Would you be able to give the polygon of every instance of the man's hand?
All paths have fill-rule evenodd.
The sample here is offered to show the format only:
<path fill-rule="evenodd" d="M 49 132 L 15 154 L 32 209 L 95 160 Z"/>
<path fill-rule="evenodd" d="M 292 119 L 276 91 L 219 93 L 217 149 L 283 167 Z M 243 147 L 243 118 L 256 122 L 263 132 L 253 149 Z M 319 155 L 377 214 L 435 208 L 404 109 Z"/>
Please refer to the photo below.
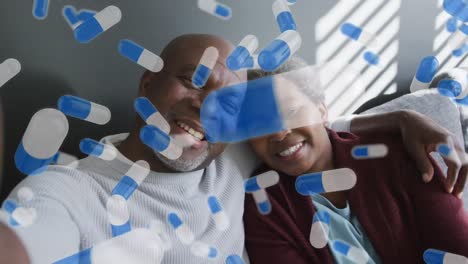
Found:
<path fill-rule="evenodd" d="M 442 144 L 447 146 L 452 153 L 449 155 L 441 155 L 448 167 L 445 185 L 447 192 L 452 193 L 458 197 L 461 198 L 464 187 L 467 183 L 468 171 L 468 165 L 466 161 L 466 156 L 464 149 L 453 134 L 449 131 L 437 124 L 429 118 L 417 112 L 406 110 L 396 112 L 400 117 L 400 129 L 404 144 L 407 150 L 414 160 L 423 177 L 424 182 L 430 182 L 434 174 L 434 169 L 429 159 L 429 154 L 438 150 L 437 147 Z"/>

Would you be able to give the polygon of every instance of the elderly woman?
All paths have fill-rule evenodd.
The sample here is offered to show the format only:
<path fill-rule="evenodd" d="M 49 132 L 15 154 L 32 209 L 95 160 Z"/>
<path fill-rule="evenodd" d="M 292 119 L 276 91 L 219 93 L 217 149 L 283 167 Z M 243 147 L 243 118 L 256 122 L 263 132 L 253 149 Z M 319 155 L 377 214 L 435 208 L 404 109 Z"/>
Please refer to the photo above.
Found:
<path fill-rule="evenodd" d="M 462 201 L 445 191 L 443 187 L 444 178 L 440 169 L 435 165 L 434 180 L 427 184 L 419 180 L 417 169 L 409 157 L 399 136 L 385 133 L 356 135 L 348 133 L 337 133 L 327 127 L 327 112 L 322 91 L 316 87 L 310 87 L 294 78 L 286 79 L 281 85 L 286 85 L 290 95 L 296 94 L 296 99 L 288 98 L 288 102 L 309 100 L 308 112 L 318 120 L 313 125 L 287 130 L 250 140 L 251 146 L 265 164 L 254 175 L 270 170 L 280 172 L 279 183 L 267 189 L 272 211 L 267 216 L 260 213 L 251 194 L 246 196 L 244 217 L 247 249 L 251 262 L 255 264 L 269 263 L 352 263 L 346 256 L 347 246 L 354 248 L 352 252 L 359 252 L 368 263 L 421 263 L 425 249 L 433 248 L 461 255 L 468 256 L 468 215 L 463 211 Z M 353 188 L 336 192 L 300 193 L 300 175 L 335 170 L 346 167 L 351 170 L 341 170 L 356 176 L 356 182 Z M 351 151 L 356 145 L 383 144 L 388 148 L 388 154 L 381 158 L 360 160 L 352 158 Z M 314 217 L 328 226 L 328 244 L 316 246 L 317 234 L 312 227 Z M 294 59 L 272 74 L 294 70 L 306 66 L 301 60 Z M 249 80 L 260 78 L 269 74 L 259 71 L 250 71 Z M 340 178 L 346 180 L 344 175 Z"/>

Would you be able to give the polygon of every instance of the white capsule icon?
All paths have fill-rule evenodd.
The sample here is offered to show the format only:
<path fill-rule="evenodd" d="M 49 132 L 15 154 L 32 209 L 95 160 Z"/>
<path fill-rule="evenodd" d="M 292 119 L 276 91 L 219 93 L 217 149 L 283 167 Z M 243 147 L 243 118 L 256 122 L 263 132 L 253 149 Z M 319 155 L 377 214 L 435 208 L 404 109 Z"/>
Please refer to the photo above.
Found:
<path fill-rule="evenodd" d="M 313 247 L 318 249 L 323 248 L 328 244 L 329 237 L 330 223 L 330 216 L 328 212 L 319 210 L 320 211 L 316 211 L 313 218 L 313 222 L 311 228 L 309 239 L 310 242 Z"/>
<path fill-rule="evenodd" d="M 258 58 L 258 63 L 263 70 L 268 71 L 273 71 L 278 68 L 293 55 L 298 51 L 302 44 L 302 39 L 300 35 L 297 31 L 291 30 L 287 30 L 281 34 L 259 53 Z"/>
<path fill-rule="evenodd" d="M 293 16 L 285 0 L 275 0 L 272 6 L 272 10 L 278 24 L 281 33 L 282 33 L 288 30 L 296 30 L 296 24 L 294 20 Z"/>
<path fill-rule="evenodd" d="M 139 115 L 148 125 L 152 125 L 161 129 L 164 133 L 169 134 L 170 132 L 170 125 L 166 120 L 151 102 L 148 98 L 144 97 L 140 97 L 135 100 L 134 105 L 135 110 Z"/>
<path fill-rule="evenodd" d="M 112 5 L 105 8 L 89 19 L 80 24 L 74 31 L 74 35 L 78 42 L 83 43 L 88 43 L 121 21 L 122 15 L 121 10 L 117 7 Z"/>
<path fill-rule="evenodd" d="M 8 199 L 4 201 L 3 205 L 3 209 L 10 215 L 10 219 L 9 223 L 11 226 L 15 226 L 26 227 L 32 225 L 35 221 L 37 217 L 37 213 L 35 208 L 28 208 L 20 206 L 14 201 L 9 199 Z"/>
<path fill-rule="evenodd" d="M 118 153 L 117 149 L 114 147 L 110 145 L 104 144 L 89 138 L 86 138 L 82 140 L 81 139 L 79 147 L 81 151 L 83 153 L 88 155 L 97 157 L 101 159 L 109 161 L 114 159 L 117 157 Z"/>
<path fill-rule="evenodd" d="M 220 3 L 214 0 L 198 0 L 198 5 L 199 9 L 203 11 L 221 19 L 226 20 L 230 19 L 232 16 L 232 11 L 230 7 Z"/>
<path fill-rule="evenodd" d="M 65 114 L 82 120 L 101 125 L 107 124 L 111 118 L 111 114 L 110 110 L 106 107 L 102 105 L 92 102 L 82 98 L 70 95 L 65 95 L 60 97 L 57 104 L 59 109 Z"/>
<path fill-rule="evenodd" d="M 350 260 L 357 264 L 365 264 L 369 261 L 370 257 L 364 249 L 355 247 L 343 241 L 336 240 L 332 242 L 332 247 L 334 251 L 339 253 L 343 255 L 349 259 Z"/>
<path fill-rule="evenodd" d="M 0 64 L 0 87 L 1 87 L 7 82 L 18 74 L 21 70 L 21 65 L 19 61 L 11 58 L 4 61 L 4 62 Z"/>
<path fill-rule="evenodd" d="M 267 193 L 264 189 L 261 189 L 252 193 L 253 197 L 254 200 L 257 206 L 257 208 L 260 214 L 265 215 L 269 214 L 271 212 L 272 208 L 272 206 Z"/>
<path fill-rule="evenodd" d="M 121 195 L 124 199 L 128 200 L 132 194 L 136 191 L 140 184 L 145 180 L 148 175 L 150 171 L 150 166 L 147 162 L 143 160 L 139 160 L 132 164 L 130 168 L 123 178 L 117 184 L 112 191 L 112 195 Z"/>
<path fill-rule="evenodd" d="M 140 138 L 143 143 L 159 153 L 163 155 L 167 158 L 173 160 L 178 159 L 182 155 L 183 151 L 182 147 L 178 146 L 172 138 L 157 127 L 150 125 L 145 125 L 140 131 Z"/>
<path fill-rule="evenodd" d="M 194 73 L 193 72 L 192 81 L 193 85 L 197 88 L 202 88 L 206 83 L 207 82 L 216 63 L 219 55 L 219 52 L 217 48 L 213 47 L 208 47 L 204 52 L 196 69 Z"/>
<path fill-rule="evenodd" d="M 219 200 L 216 196 L 209 196 L 208 199 L 208 204 L 214 220 L 216 228 L 221 231 L 223 231 L 227 230 L 230 224 L 229 218 L 223 209 Z"/>
<path fill-rule="evenodd" d="M 31 175 L 38 174 L 44 171 L 51 162 L 61 146 L 68 133 L 69 125 L 67 119 L 63 113 L 55 109 L 47 108 L 49 109 L 43 109 L 35 113 L 31 119 L 15 154 L 15 163 L 17 168 L 23 173 L 27 175 Z"/>
<path fill-rule="evenodd" d="M 443 251 L 435 249 L 428 249 L 424 252 L 423 256 L 425 263 L 430 264 L 468 264 L 468 258 L 463 256 Z"/>
<path fill-rule="evenodd" d="M 359 145 L 352 148 L 351 153 L 353 158 L 356 159 L 370 159 L 381 158 L 386 156 L 388 152 L 388 147 L 384 144 L 373 144 L 369 145 Z"/>
<path fill-rule="evenodd" d="M 250 193 L 258 191 L 261 189 L 264 189 L 272 186 L 277 184 L 279 181 L 279 174 L 275 171 L 271 170 L 251 178 L 245 180 L 244 183 L 244 188 L 245 192 Z"/>
<path fill-rule="evenodd" d="M 209 245 L 203 242 L 197 241 L 196 241 L 191 245 L 190 249 L 193 255 L 203 258 L 211 259 L 215 259 L 217 258 L 219 254 L 217 248 Z"/>
<path fill-rule="evenodd" d="M 25 204 L 33 200 L 35 195 L 34 196 L 34 192 L 28 187 L 22 186 L 24 187 L 20 187 L 20 188 L 17 192 L 17 194 L 18 200 L 20 204 Z"/>
<path fill-rule="evenodd" d="M 121 55 L 143 67 L 152 72 L 158 72 L 162 70 L 164 63 L 162 59 L 157 55 L 148 50 L 136 43 L 130 40 L 126 39 L 120 41 L 119 46 L 119 51 Z"/>
<path fill-rule="evenodd" d="M 242 68 L 248 68 L 253 67 L 254 63 L 254 53 L 257 49 L 259 44 L 257 37 L 253 35 L 246 35 L 241 41 L 234 50 L 228 57 L 226 60 L 226 64 L 233 72 Z"/>
<path fill-rule="evenodd" d="M 75 254 L 55 262 L 55 264 L 88 263 L 98 264 L 111 263 L 121 264 L 128 263 L 148 264 L 161 263 L 164 256 L 164 250 L 161 244 L 161 241 L 157 235 L 152 232 L 152 230 L 143 228 L 136 228 L 124 234 L 96 244 L 91 248 L 85 249 Z"/>
<path fill-rule="evenodd" d="M 182 243 L 188 245 L 194 242 L 195 237 L 192 231 L 188 226 L 186 223 L 184 223 L 177 213 L 173 212 L 172 212 L 168 214 L 167 219 L 168 222 L 175 232 L 176 235 Z"/>
<path fill-rule="evenodd" d="M 415 92 L 421 90 L 429 88 L 430 84 L 434 78 L 439 68 L 439 63 L 438 59 L 434 56 L 427 56 L 421 60 L 416 73 L 411 84 L 410 89 L 411 92 Z"/>
<path fill-rule="evenodd" d="M 333 192 L 339 191 L 348 190 L 354 187 L 357 181 L 357 177 L 354 171 L 348 168 L 342 168 L 338 169 L 314 173 L 305 174 L 297 178 L 295 183 L 296 189 L 299 193 L 305 196 L 313 194 Z"/>

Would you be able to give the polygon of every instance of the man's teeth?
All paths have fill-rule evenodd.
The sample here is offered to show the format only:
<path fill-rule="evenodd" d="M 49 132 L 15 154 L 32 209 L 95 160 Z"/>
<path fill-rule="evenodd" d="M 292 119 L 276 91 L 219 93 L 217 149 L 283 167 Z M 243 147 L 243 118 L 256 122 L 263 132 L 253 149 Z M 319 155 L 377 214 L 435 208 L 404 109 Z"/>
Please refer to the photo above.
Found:
<path fill-rule="evenodd" d="M 186 124 L 182 122 L 179 121 L 178 120 L 177 125 L 183 129 L 188 133 L 199 140 L 203 140 L 204 136 L 204 134 L 195 130 Z"/>
<path fill-rule="evenodd" d="M 284 157 L 289 156 L 295 153 L 298 149 L 302 147 L 303 143 L 301 143 L 303 142 L 299 143 L 279 153 L 280 156 Z"/>

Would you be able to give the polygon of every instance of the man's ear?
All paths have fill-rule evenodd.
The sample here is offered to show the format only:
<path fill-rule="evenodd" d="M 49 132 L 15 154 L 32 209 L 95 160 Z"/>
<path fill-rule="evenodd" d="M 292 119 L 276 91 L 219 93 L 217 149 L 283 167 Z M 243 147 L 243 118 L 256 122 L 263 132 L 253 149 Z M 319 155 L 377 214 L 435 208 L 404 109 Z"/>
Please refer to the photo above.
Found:
<path fill-rule="evenodd" d="M 147 70 L 148 71 L 145 71 L 141 78 L 140 83 L 139 92 L 139 96 L 147 97 L 149 90 L 150 89 L 152 80 L 154 76 L 153 77 L 153 73 Z"/>
<path fill-rule="evenodd" d="M 328 111 L 327 107 L 326 107 L 324 102 L 321 102 L 318 107 L 321 115 L 321 119 L 322 123 L 324 123 L 328 122 Z"/>

